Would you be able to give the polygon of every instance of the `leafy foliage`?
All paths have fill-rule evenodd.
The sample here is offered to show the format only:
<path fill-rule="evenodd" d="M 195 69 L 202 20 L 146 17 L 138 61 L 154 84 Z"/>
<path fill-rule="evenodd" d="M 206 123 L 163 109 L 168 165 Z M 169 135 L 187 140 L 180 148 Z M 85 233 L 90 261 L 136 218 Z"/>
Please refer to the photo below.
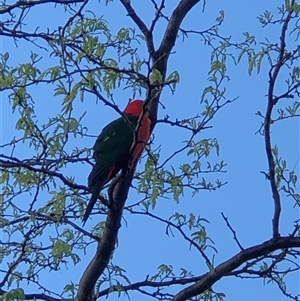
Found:
<path fill-rule="evenodd" d="M 106 20 L 106 10 L 111 5 L 117 5 L 116 1 L 99 2 L 75 0 L 3 3 L 0 8 L 2 18 L 0 35 L 25 51 L 19 59 L 6 52 L 0 54 L 0 88 L 5 102 L 5 113 L 14 125 L 2 144 L 0 157 L 1 211 L 0 223 L 2 232 L 0 251 L 1 272 L 0 289 L 1 300 L 63 300 L 67 298 L 85 300 L 105 296 L 129 296 L 132 291 L 161 300 L 226 300 L 225 293 L 215 291 L 212 285 L 227 275 L 242 278 L 262 278 L 265 283 L 276 283 L 283 295 L 299 301 L 299 296 L 291 295 L 285 282 L 287 275 L 300 269 L 295 259 L 299 254 L 299 219 L 286 237 L 281 237 L 279 230 L 282 198 L 292 199 L 295 207 L 300 205 L 298 178 L 295 167 L 285 159 L 271 138 L 273 128 L 285 120 L 299 117 L 300 69 L 297 63 L 300 57 L 299 47 L 290 42 L 299 40 L 299 5 L 294 1 L 285 1 L 278 9 L 264 12 L 257 17 L 263 28 L 277 28 L 279 36 L 278 41 L 262 40 L 250 32 L 244 32 L 242 42 L 222 35 L 225 12 L 221 10 L 213 23 L 204 31 L 186 30 L 180 25 L 187 12 L 200 1 L 182 0 L 169 16 L 164 13 L 166 2 L 148 1 L 154 8 L 154 17 L 148 27 L 135 11 L 130 1 L 120 1 L 134 23 L 130 28 L 123 25 L 119 28 Z M 221 264 L 214 261 L 219 249 L 210 232 L 210 222 L 204 215 L 176 210 L 162 217 L 159 213 L 161 203 L 170 198 L 179 207 L 187 196 L 194 200 L 204 191 L 213 193 L 227 184 L 226 167 L 218 137 L 206 131 L 211 128 L 218 114 L 239 98 L 226 90 L 231 79 L 230 68 L 246 61 L 248 75 L 267 73 L 268 87 L 266 112 L 256 111 L 262 122 L 257 132 L 263 135 L 268 167 L 263 173 L 270 184 L 274 206 L 273 231 L 270 240 L 247 249 L 243 247 L 228 219 L 222 215 L 240 252 Z M 181 131 L 184 138 L 172 145 L 161 144 L 156 129 L 132 180 L 122 187 L 122 177 L 115 179 L 94 210 L 92 225 L 88 230 L 81 227 L 81 219 L 90 193 L 84 182 L 93 162 L 91 149 L 94 123 L 88 122 L 94 111 L 88 108 L 96 100 L 118 114 L 123 114 L 119 108 L 124 105 L 115 100 L 118 90 L 132 98 L 146 96 L 147 111 L 158 131 L 160 126 L 170 126 L 174 137 Z M 118 245 L 117 237 L 124 205 L 116 195 L 127 194 L 130 184 L 139 194 L 139 201 L 124 206 L 124 217 L 136 215 L 150 219 L 165 227 L 168 236 L 179 235 L 204 263 L 201 273 L 180 265 L 161 263 L 142 280 L 134 282 L 127 271 L 114 261 L 114 250 Z M 197 88 L 200 100 L 192 115 L 173 119 L 168 115 L 161 119 L 157 118 L 157 108 L 163 107 L 162 92 L 169 89 L 175 96 L 181 80 L 180 69 L 167 73 L 168 60 L 179 33 L 185 40 L 192 35 L 198 35 L 211 53 L 206 73 L 208 81 Z M 98 247 L 95 256 L 78 284 L 64 279 L 59 288 L 53 288 L 49 283 L 49 275 L 61 275 L 56 272 L 81 268 L 82 260 L 97 243 Z M 28 15 L 44 5 L 51 16 L 64 17 L 55 28 L 36 26 Z M 160 44 L 154 47 L 154 37 L 157 24 L 164 20 L 169 24 Z M 278 92 L 277 82 L 283 79 L 286 88 Z M 28 284 L 35 293 L 24 291 Z"/>

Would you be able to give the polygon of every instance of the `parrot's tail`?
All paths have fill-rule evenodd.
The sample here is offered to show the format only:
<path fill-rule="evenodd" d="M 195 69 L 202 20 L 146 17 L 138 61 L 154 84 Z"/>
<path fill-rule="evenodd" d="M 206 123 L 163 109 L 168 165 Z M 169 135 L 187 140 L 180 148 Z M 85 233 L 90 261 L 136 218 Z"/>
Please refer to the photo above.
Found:
<path fill-rule="evenodd" d="M 82 221 L 84 226 L 91 213 L 94 206 L 96 202 L 100 192 L 101 188 L 101 186 L 96 188 L 95 188 L 92 193 L 92 195 L 85 212 Z"/>

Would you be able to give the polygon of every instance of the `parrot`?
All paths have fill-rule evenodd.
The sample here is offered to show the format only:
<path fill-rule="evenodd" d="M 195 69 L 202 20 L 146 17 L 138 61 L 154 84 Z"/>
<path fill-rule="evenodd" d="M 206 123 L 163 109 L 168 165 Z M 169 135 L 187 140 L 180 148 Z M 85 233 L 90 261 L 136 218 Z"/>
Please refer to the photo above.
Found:
<path fill-rule="evenodd" d="M 104 185 L 116 176 L 119 171 L 126 168 L 133 169 L 139 159 L 151 133 L 151 122 L 144 109 L 144 101 L 139 99 L 135 99 L 128 104 L 124 111 L 124 115 L 117 119 L 111 122 L 103 128 L 93 147 L 95 163 L 88 177 L 88 187 L 92 194 L 83 217 L 83 227 L 86 222 L 96 202 L 100 192 Z M 139 125 L 138 129 L 135 128 Z"/>

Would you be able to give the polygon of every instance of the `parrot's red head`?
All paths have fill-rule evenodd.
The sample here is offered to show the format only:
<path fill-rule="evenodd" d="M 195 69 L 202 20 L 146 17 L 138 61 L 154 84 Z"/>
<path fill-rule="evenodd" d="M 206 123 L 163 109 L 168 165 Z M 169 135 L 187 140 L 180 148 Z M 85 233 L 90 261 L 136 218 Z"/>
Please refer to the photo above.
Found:
<path fill-rule="evenodd" d="M 142 100 L 137 99 L 130 102 L 125 109 L 124 113 L 129 115 L 140 116 L 143 111 L 143 107 L 144 101 Z"/>

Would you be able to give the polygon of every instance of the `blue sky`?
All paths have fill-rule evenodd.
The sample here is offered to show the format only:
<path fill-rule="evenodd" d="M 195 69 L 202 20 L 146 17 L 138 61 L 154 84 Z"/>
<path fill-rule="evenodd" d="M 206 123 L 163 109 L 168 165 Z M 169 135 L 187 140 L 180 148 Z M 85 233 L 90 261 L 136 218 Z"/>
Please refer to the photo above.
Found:
<path fill-rule="evenodd" d="M 221 216 L 221 211 L 228 217 L 244 247 L 249 247 L 269 239 L 272 231 L 271 222 L 273 211 L 272 197 L 269 185 L 261 171 L 267 171 L 267 165 L 263 137 L 256 133 L 262 120 L 254 114 L 259 110 L 264 112 L 266 107 L 266 96 L 268 85 L 268 65 L 265 60 L 259 75 L 254 72 L 250 77 L 247 72 L 248 67 L 246 57 L 236 66 L 228 60 L 228 73 L 231 80 L 225 83 L 227 99 L 240 98 L 236 101 L 223 108 L 210 124 L 214 127 L 199 134 L 197 139 L 210 138 L 217 138 L 220 144 L 220 156 L 212 155 L 212 161 L 224 160 L 227 164 L 227 173 L 218 176 L 229 184 L 214 192 L 201 192 L 192 197 L 188 190 L 178 204 L 171 199 L 159 199 L 154 213 L 166 219 L 175 212 L 199 214 L 211 222 L 206 227 L 208 235 L 214 242 L 218 252 L 215 256 L 215 263 L 219 264 L 239 251 L 230 232 Z M 118 247 L 115 252 L 113 262 L 126 270 L 129 278 L 132 282 L 144 280 L 148 274 L 155 274 L 158 266 L 163 263 L 173 265 L 175 273 L 180 273 L 180 266 L 190 270 L 197 276 L 207 271 L 204 261 L 195 250 L 189 250 L 189 246 L 176 232 L 175 237 L 165 235 L 165 226 L 147 217 L 125 213 L 122 226 L 120 230 Z M 166 88 L 161 99 L 166 109 L 160 108 L 160 119 L 167 114 L 173 119 L 191 117 L 203 110 L 200 100 L 203 89 L 208 85 L 207 76 L 209 69 L 210 49 L 205 46 L 198 35 L 191 35 L 183 41 L 179 36 L 169 61 L 168 72 L 176 70 L 180 73 L 180 81 L 174 95 Z M 279 39 L 278 26 L 262 29 L 256 17 L 267 9 L 277 12 L 276 7 L 281 1 L 264 2 L 256 0 L 240 5 L 235 1 L 207 1 L 203 14 L 201 3 L 192 10 L 181 26 L 185 29 L 203 30 L 210 27 L 220 10 L 225 10 L 225 21 L 219 32 L 224 36 L 232 36 L 234 42 L 244 40 L 243 32 L 251 32 L 260 42 L 267 36 L 269 40 L 277 43 Z M 274 285 L 264 285 L 262 280 L 244 280 L 225 278 L 212 287 L 215 291 L 226 293 L 226 301 L 244 300 L 287 300 Z M 299 171 L 299 121 L 296 119 L 279 122 L 273 129 L 273 143 L 279 146 L 281 156 L 287 160 L 290 169 L 295 168 Z M 100 103 L 96 104 L 95 97 L 89 96 L 82 104 L 77 98 L 74 103 L 75 117 L 87 111 L 84 122 L 89 129 L 90 134 L 97 135 L 108 122 L 118 115 Z M 30 88 L 37 104 L 38 121 L 43 122 L 60 110 L 60 97 L 53 97 L 53 86 L 45 85 Z M 158 124 L 154 132 L 156 146 L 161 145 L 162 160 L 182 145 L 182 141 L 188 137 L 186 133 L 164 124 Z M 120 28 L 134 25 L 119 2 L 115 1 L 107 7 L 94 1 L 89 4 L 94 13 L 101 15 L 106 19 L 113 33 Z M 54 27 L 66 18 L 61 8 L 54 10 L 50 5 L 32 10 L 28 17 L 28 28 L 35 28 L 38 24 L 41 28 Z M 87 254 L 82 256 L 80 264 L 61 271 L 54 277 L 61 280 L 52 284 L 53 288 L 59 290 L 68 280 L 78 283 L 82 272 L 94 252 L 95 245 L 91 245 Z M 293 208 L 294 202 L 283 196 L 282 201 L 283 210 L 281 224 L 281 235 L 286 235 L 293 230 L 293 221 L 299 218 L 299 208 Z M 2 129 L 1 144 L 10 140 L 16 133 L 14 126 L 16 116 L 12 115 L 4 93 L 2 97 Z M 6 38 L 2 38 L 2 52 L 9 51 L 11 65 L 26 61 L 32 48 L 20 41 L 18 48 Z M 136 0 L 131 2 L 140 16 L 149 24 L 153 17 L 152 5 Z M 67 169 L 68 174 L 74 175 L 79 184 L 85 184 L 90 169 L 88 165 Z M 122 109 L 132 95 L 132 91 L 117 89 L 114 93 L 114 98 Z M 299 274 L 294 273 L 287 277 L 287 287 L 289 292 L 294 294 L 299 293 Z M 95 138 L 86 139 L 76 138 L 69 147 L 76 145 L 91 147 Z M 157 47 L 167 22 L 162 21 L 156 31 L 155 44 Z M 143 197 L 131 191 L 126 204 L 135 203 Z M 42 67 L 49 66 L 54 60 L 43 53 Z M 186 157 L 180 156 L 170 163 L 177 168 Z M 149 297 L 132 294 L 131 300 L 150 300 Z M 31 151 L 25 147 L 18 152 L 25 157 L 30 156 Z M 285 87 L 282 80 L 274 90 L 279 94 Z M 139 45 L 140 57 L 146 56 L 144 45 Z M 173 3 L 167 0 L 166 13 L 171 11 Z M 46 274 L 44 284 L 53 279 L 53 274 Z M 288 46 L 294 48 L 293 40 L 289 40 Z M 117 300 L 116 296 L 112 296 L 109 300 Z M 93 224 L 87 222 L 87 228 Z M 183 287 L 177 287 L 174 293 Z"/>

